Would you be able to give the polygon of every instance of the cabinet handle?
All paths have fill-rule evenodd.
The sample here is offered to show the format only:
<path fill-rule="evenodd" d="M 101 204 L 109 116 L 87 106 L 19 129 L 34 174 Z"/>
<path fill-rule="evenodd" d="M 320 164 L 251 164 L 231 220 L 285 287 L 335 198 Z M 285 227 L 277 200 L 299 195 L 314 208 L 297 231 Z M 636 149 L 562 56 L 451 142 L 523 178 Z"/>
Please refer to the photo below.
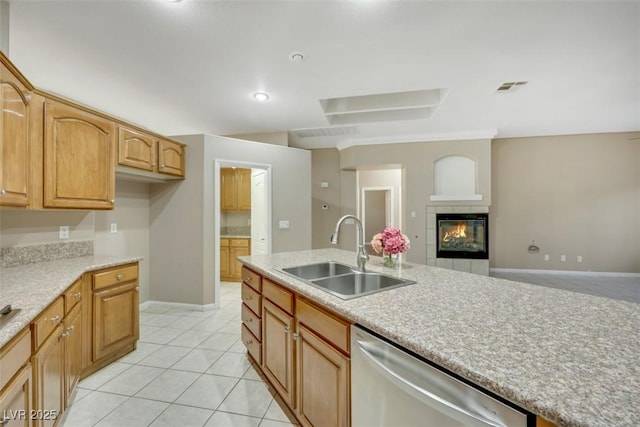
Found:
<path fill-rule="evenodd" d="M 50 318 L 49 317 L 49 321 L 54 322 L 58 322 L 60 320 L 60 316 L 58 315 L 55 316 Z"/>
<path fill-rule="evenodd" d="M 122 280 L 124 278 L 123 274 L 117 274 L 116 277 L 117 280 Z"/>
<path fill-rule="evenodd" d="M 253 342 L 251 339 L 247 341 L 245 341 L 245 345 L 247 345 L 247 346 L 252 344 Z"/>
<path fill-rule="evenodd" d="M 245 281 L 250 283 L 252 281 L 252 277 L 249 276 L 244 278 Z"/>
<path fill-rule="evenodd" d="M 61 337 L 68 338 L 70 335 L 70 331 L 66 330 L 68 331 L 63 332 L 61 335 Z"/>
<path fill-rule="evenodd" d="M 252 296 L 250 295 L 244 298 L 247 302 L 248 301 L 252 299 Z"/>
<path fill-rule="evenodd" d="M 6 195 L 6 191 L 5 189 L 1 189 L 0 192 L 0 196 L 2 196 Z"/>
<path fill-rule="evenodd" d="M 112 198 L 110 201 L 111 204 L 114 204 L 115 202 L 114 198 L 113 200 Z"/>
<path fill-rule="evenodd" d="M 288 326 L 286 326 L 284 327 L 285 333 L 288 333 L 290 329 Z"/>
<path fill-rule="evenodd" d="M 74 329 L 74 325 L 70 325 L 67 329 L 69 331 L 73 331 Z"/>
<path fill-rule="evenodd" d="M 0 425 L 4 425 L 8 424 L 11 420 L 11 418 L 7 417 L 3 417 L 5 418 L 0 419 Z"/>
<path fill-rule="evenodd" d="M 72 297 L 80 299 L 82 295 L 81 292 L 78 292 L 71 294 Z"/>
<path fill-rule="evenodd" d="M 298 340 L 296 339 L 300 336 L 299 335 L 298 333 L 293 333 L 292 336 L 293 340 Z"/>
<path fill-rule="evenodd" d="M 245 323 L 249 323 L 252 322 L 253 319 L 251 318 L 247 318 L 249 319 L 243 319 L 244 324 Z"/>
<path fill-rule="evenodd" d="M 138 285 L 136 288 L 135 286 L 135 291 L 138 292 L 139 292 L 139 288 L 140 289 Z"/>
<path fill-rule="evenodd" d="M 161 164 L 160 167 L 161 168 L 165 168 L 165 164 Z"/>

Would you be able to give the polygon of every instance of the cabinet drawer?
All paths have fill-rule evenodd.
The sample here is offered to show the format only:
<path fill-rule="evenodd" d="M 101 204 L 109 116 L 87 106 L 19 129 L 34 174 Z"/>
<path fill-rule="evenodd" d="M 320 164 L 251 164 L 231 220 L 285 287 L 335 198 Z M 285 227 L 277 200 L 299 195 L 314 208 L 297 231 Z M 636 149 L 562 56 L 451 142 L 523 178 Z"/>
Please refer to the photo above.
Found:
<path fill-rule="evenodd" d="M 247 349 L 252 358 L 259 364 L 263 363 L 261 359 L 262 347 L 260 341 L 253 335 L 245 325 L 242 326 L 241 338 L 243 343 Z"/>
<path fill-rule="evenodd" d="M 26 364 L 31 355 L 31 331 L 27 328 L 22 332 L 10 343 L 4 346 L 0 351 L 0 366 L 2 367 L 0 370 L 0 390 L 2 390 L 5 386 L 24 364 Z"/>
<path fill-rule="evenodd" d="M 264 279 L 263 284 L 263 289 L 262 291 L 263 297 L 269 300 L 290 314 L 293 314 L 294 294 L 290 291 L 270 281 L 271 280 Z"/>
<path fill-rule="evenodd" d="M 261 340 L 262 330 L 261 321 L 260 317 L 250 310 L 244 303 L 242 306 L 242 312 L 241 316 L 243 324 L 247 327 L 258 340 Z"/>
<path fill-rule="evenodd" d="M 242 267 L 242 274 L 241 274 L 243 282 L 250 286 L 258 292 L 261 292 L 262 290 L 261 276 L 258 274 L 245 267 Z"/>
<path fill-rule="evenodd" d="M 249 239 L 230 239 L 230 245 L 234 247 L 249 247 Z"/>
<path fill-rule="evenodd" d="M 64 316 L 64 302 L 62 297 L 59 297 L 41 313 L 32 324 L 32 331 L 33 335 L 34 349 L 37 349 L 57 326 L 61 323 Z"/>
<path fill-rule="evenodd" d="M 241 293 L 241 297 L 244 304 L 255 313 L 259 316 L 261 312 L 262 307 L 261 300 L 261 295 L 252 288 L 245 283 L 242 283 Z"/>
<path fill-rule="evenodd" d="M 349 333 L 349 323 L 322 309 L 314 305 L 303 299 L 298 299 L 296 305 L 296 316 L 299 322 L 305 325 L 337 348 L 349 355 L 349 342 L 350 338 Z"/>
<path fill-rule="evenodd" d="M 114 268 L 96 273 L 93 274 L 93 289 L 95 290 L 121 283 L 133 280 L 137 280 L 138 276 L 138 264 L 132 264 L 130 265 Z"/>
<path fill-rule="evenodd" d="M 65 291 L 64 296 L 64 301 L 65 315 L 68 314 L 75 305 L 81 301 L 82 297 L 82 281 L 79 279 Z"/>

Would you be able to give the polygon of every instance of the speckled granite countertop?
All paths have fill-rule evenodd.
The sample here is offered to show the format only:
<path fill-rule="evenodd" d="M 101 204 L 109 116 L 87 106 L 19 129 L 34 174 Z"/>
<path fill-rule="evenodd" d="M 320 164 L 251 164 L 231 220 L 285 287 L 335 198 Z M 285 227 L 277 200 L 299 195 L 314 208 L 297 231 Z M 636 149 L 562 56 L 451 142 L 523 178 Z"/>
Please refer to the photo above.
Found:
<path fill-rule="evenodd" d="M 355 265 L 355 253 L 334 249 L 239 257 L 244 264 L 368 328 L 530 411 L 562 426 L 621 427 L 640 427 L 640 305 L 632 303 L 421 265 L 404 263 L 400 269 L 384 269 L 380 258 L 372 257 L 366 268 L 414 280 L 419 283 L 349 300 L 343 300 L 278 271 L 284 267 L 331 260 Z"/>
<path fill-rule="evenodd" d="M 85 272 L 139 261 L 143 258 L 136 257 L 86 256 L 59 260 L 29 264 L 15 267 L 0 269 L 0 305 L 11 304 L 14 309 L 22 309 L 5 326 L 0 329 L 0 348 L 26 326 L 47 306 Z"/>

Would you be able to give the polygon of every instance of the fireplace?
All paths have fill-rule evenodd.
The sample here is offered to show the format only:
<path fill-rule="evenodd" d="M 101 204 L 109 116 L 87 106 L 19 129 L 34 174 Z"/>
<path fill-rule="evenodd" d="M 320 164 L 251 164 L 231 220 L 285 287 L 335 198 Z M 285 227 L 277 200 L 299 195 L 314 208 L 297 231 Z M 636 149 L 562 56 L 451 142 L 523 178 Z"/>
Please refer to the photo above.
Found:
<path fill-rule="evenodd" d="M 482 213 L 448 214 L 436 214 L 437 258 L 455 258 L 478 259 L 488 259 L 488 213 Z"/>

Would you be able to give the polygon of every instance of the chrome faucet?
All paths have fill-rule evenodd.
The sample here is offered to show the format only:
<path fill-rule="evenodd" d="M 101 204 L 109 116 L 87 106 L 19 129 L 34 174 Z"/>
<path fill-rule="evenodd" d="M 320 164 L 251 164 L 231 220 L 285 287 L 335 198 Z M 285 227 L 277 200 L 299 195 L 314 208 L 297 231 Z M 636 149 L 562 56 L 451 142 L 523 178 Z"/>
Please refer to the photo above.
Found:
<path fill-rule="evenodd" d="M 365 263 L 368 261 L 369 257 L 365 249 L 364 234 L 362 224 L 360 220 L 356 216 L 352 215 L 345 215 L 338 220 L 334 233 L 331 237 L 331 243 L 335 245 L 339 244 L 339 234 L 340 228 L 343 222 L 347 219 L 352 219 L 355 221 L 357 228 L 358 247 L 357 258 L 357 267 L 360 272 L 365 272 Z"/>

